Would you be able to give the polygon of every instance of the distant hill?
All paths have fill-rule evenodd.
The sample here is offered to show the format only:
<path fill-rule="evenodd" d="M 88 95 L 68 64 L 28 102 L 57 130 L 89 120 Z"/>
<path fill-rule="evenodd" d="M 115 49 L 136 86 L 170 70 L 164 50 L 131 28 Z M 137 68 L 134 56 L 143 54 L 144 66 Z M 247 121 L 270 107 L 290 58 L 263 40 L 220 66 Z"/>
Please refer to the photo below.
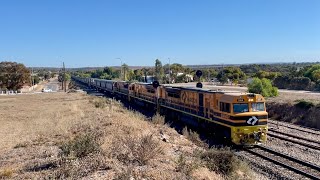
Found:
<path fill-rule="evenodd" d="M 234 66 L 239 67 L 241 66 L 257 64 L 258 65 L 276 65 L 274 66 L 281 65 L 298 65 L 303 66 L 315 64 L 320 63 L 318 62 L 301 62 L 297 63 L 293 62 L 286 62 L 284 63 L 281 62 L 277 63 L 254 63 L 234 64 L 221 64 L 201 65 L 184 65 L 192 69 L 217 68 L 221 68 L 223 67 Z M 100 69 L 103 69 L 105 66 L 101 67 L 86 67 L 70 68 L 66 68 L 67 71 L 92 71 Z M 59 67 L 31 67 L 35 70 L 42 70 L 55 71 L 59 71 L 63 68 Z M 135 69 L 150 68 L 155 67 L 153 66 L 129 66 L 129 68 L 135 70 Z M 112 67 L 116 69 L 120 69 L 120 66 L 110 66 L 108 67 Z"/>

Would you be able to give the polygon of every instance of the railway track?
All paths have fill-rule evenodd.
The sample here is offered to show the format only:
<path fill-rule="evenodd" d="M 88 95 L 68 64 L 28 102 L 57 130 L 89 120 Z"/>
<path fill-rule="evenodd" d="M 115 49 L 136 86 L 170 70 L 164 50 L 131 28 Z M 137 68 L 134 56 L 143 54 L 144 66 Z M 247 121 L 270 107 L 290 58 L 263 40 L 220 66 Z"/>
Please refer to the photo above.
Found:
<path fill-rule="evenodd" d="M 301 145 L 312 149 L 319 150 L 320 150 L 320 145 L 311 144 L 311 143 L 315 143 L 314 142 L 310 142 L 314 140 L 306 139 L 308 140 L 298 141 L 303 139 L 301 138 L 303 137 L 300 137 L 296 138 L 300 140 L 292 139 L 290 138 L 295 138 L 294 135 L 289 134 L 287 137 L 279 135 L 269 130 L 268 135 L 268 136 L 280 139 L 286 141 Z M 281 135 L 286 134 L 288 133 L 284 133 L 280 132 L 283 134 Z M 320 143 L 318 142 L 316 142 L 316 143 Z M 302 142 L 305 141 L 307 142 Z"/>
<path fill-rule="evenodd" d="M 318 179 L 320 180 L 320 166 L 315 165 L 308 162 L 306 162 L 296 158 L 271 149 L 267 147 L 260 145 L 258 145 L 253 148 L 249 149 L 245 149 L 245 151 L 249 153 L 276 164 L 296 173 L 309 178 L 312 179 Z"/>
<path fill-rule="evenodd" d="M 293 125 L 297 127 L 295 127 L 291 126 L 283 124 L 284 123 L 278 123 L 275 121 L 269 120 L 268 123 L 271 124 L 278 126 L 280 126 L 295 130 L 298 130 L 299 131 L 308 133 L 316 135 L 320 135 L 320 130 L 316 129 L 303 126 L 302 126 L 291 124 L 289 125 Z M 304 129 L 301 129 L 302 128 Z"/>
<path fill-rule="evenodd" d="M 302 140 L 313 143 L 318 144 L 320 145 L 320 141 L 318 141 L 310 139 L 303 137 L 288 133 L 282 132 L 278 130 L 271 128 L 267 130 L 270 132 L 272 132 L 283 135 L 294 138 Z"/>

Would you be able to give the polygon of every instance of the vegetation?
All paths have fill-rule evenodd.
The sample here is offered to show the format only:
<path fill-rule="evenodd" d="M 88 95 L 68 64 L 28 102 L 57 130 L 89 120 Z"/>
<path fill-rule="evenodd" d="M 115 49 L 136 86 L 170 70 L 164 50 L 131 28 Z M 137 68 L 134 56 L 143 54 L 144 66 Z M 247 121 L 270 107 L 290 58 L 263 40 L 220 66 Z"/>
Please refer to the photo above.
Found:
<path fill-rule="evenodd" d="M 70 157 L 82 158 L 89 155 L 90 154 L 98 152 L 101 150 L 101 134 L 98 132 L 92 129 L 88 128 L 85 132 L 78 135 L 75 138 L 63 143 L 60 147 L 62 151 L 62 155 Z"/>
<path fill-rule="evenodd" d="M 228 149 L 223 148 L 221 149 L 212 148 L 207 151 L 201 152 L 199 155 L 200 159 L 204 162 L 205 165 L 209 170 L 214 171 L 227 177 L 229 177 L 232 179 L 250 179 L 251 174 L 247 164 L 246 164 L 235 156 L 233 152 L 232 152 Z M 241 177 L 238 173 L 239 172 L 246 172 L 244 176 L 245 177 Z"/>
<path fill-rule="evenodd" d="M 185 66 L 178 63 L 168 64 L 162 65 L 162 62 L 156 58 L 154 67 L 147 67 L 135 69 L 130 69 L 128 65 L 124 64 L 119 69 L 108 67 L 91 71 L 81 71 L 75 72 L 75 75 L 83 77 L 89 77 L 105 79 L 119 79 L 131 81 L 139 81 L 144 82 L 146 76 L 150 76 L 162 83 L 181 83 L 193 81 L 199 81 L 198 77 L 195 74 L 196 70 L 202 70 L 203 74 L 200 81 L 209 81 L 216 80 L 222 84 L 239 85 L 246 86 L 249 79 L 254 78 L 270 80 L 272 85 L 280 89 L 307 90 L 320 90 L 320 65 L 316 63 L 296 63 L 274 64 L 255 64 L 236 66 L 229 66 L 225 67 L 217 66 L 196 66 L 196 69 L 192 69 L 193 66 Z M 274 96 L 277 94 L 274 88 L 271 94 L 268 92 L 263 92 L 269 96 Z M 257 89 L 253 92 L 262 92 L 262 89 Z M 269 85 L 269 83 L 263 80 L 265 85 Z"/>
<path fill-rule="evenodd" d="M 156 59 L 155 64 L 155 79 L 161 83 L 164 81 L 165 81 L 164 77 L 165 79 L 164 69 L 163 69 L 161 61 L 158 59 Z"/>
<path fill-rule="evenodd" d="M 217 78 L 223 84 L 227 83 L 229 79 L 232 82 L 230 83 L 238 84 L 239 80 L 242 80 L 246 78 L 245 72 L 244 74 L 239 67 L 227 67 L 218 73 Z"/>
<path fill-rule="evenodd" d="M 188 139 L 194 143 L 199 146 L 206 146 L 206 145 L 200 138 L 199 134 L 197 132 L 193 131 L 192 130 L 187 128 L 188 127 L 184 127 L 182 131 L 182 134 Z"/>
<path fill-rule="evenodd" d="M 145 165 L 150 161 L 158 157 L 163 151 L 163 149 L 160 144 L 160 141 L 154 138 L 152 134 L 145 134 L 147 135 L 142 135 L 138 137 L 134 137 L 129 135 L 124 137 L 124 138 L 116 140 L 113 145 L 114 150 L 112 154 L 115 157 L 120 161 L 124 163 L 137 163 L 140 165 Z"/>
<path fill-rule="evenodd" d="M 254 78 L 251 83 L 248 84 L 248 91 L 251 93 L 257 93 L 263 95 L 265 97 L 271 97 L 278 96 L 278 90 L 277 88 L 272 86 L 271 81 L 265 78 L 261 79 L 257 78 Z"/>
<path fill-rule="evenodd" d="M 320 105 L 310 101 L 306 100 L 299 100 L 294 103 L 295 104 L 287 103 L 281 103 L 271 102 L 267 104 L 267 110 L 269 114 L 270 118 L 275 119 L 281 121 L 288 122 L 296 124 L 314 128 L 320 129 L 320 123 L 319 119 L 320 113 L 319 109 Z"/>
<path fill-rule="evenodd" d="M 152 118 L 151 120 L 153 124 L 162 125 L 166 124 L 165 123 L 165 117 L 162 116 L 158 113 L 156 113 Z"/>
<path fill-rule="evenodd" d="M 0 62 L 0 89 L 16 90 L 21 89 L 23 85 L 28 84 L 30 84 L 30 72 L 23 64 L 14 62 Z"/>
<path fill-rule="evenodd" d="M 298 100 L 296 104 L 295 105 L 296 107 L 304 109 L 309 109 L 315 106 L 313 102 L 308 101 L 301 99 L 303 100 Z"/>

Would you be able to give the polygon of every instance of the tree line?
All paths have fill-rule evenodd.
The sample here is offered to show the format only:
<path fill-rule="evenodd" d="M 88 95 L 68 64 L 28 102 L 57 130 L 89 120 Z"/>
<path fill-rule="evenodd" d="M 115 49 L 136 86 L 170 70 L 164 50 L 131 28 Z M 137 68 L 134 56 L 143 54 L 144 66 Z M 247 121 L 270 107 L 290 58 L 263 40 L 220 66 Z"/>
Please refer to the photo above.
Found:
<path fill-rule="evenodd" d="M 177 83 L 195 81 L 215 81 L 221 84 L 227 84 L 234 85 L 239 84 L 244 86 L 248 86 L 250 91 L 263 94 L 266 96 L 273 96 L 277 94 L 277 90 L 273 88 L 273 86 L 280 89 L 309 90 L 320 90 L 320 63 L 314 63 L 270 64 L 253 64 L 237 66 L 201 68 L 203 75 L 200 80 L 195 74 L 197 69 L 191 69 L 190 67 L 177 63 L 163 65 L 159 59 L 155 59 L 154 67 L 146 67 L 138 69 L 132 69 L 126 64 L 122 64 L 121 68 L 105 67 L 102 69 L 87 71 L 79 71 L 73 72 L 73 74 L 82 77 L 88 77 L 112 80 L 111 79 L 119 80 L 144 82 L 149 76 L 161 83 Z M 24 85 L 36 84 L 41 80 L 45 80 L 53 77 L 56 74 L 43 69 L 36 69 L 31 76 L 30 68 L 26 68 L 23 64 L 14 62 L 0 62 L 0 88 L 3 90 L 18 90 Z M 63 74 L 61 71 L 58 75 L 59 81 L 70 80 L 70 73 Z"/>
<path fill-rule="evenodd" d="M 32 72 L 31 68 L 27 68 L 24 64 L 15 62 L 3 61 L 4 62 L 0 62 L 0 90 L 13 90 L 15 91 L 21 89 L 24 85 L 28 85 L 30 86 L 36 84 L 37 84 L 42 80 L 46 80 L 53 77 L 55 73 L 52 73 L 44 69 L 38 69 Z"/>
<path fill-rule="evenodd" d="M 188 67 L 178 63 L 168 64 L 163 65 L 159 59 L 156 59 L 154 67 L 147 67 L 139 69 L 130 69 L 127 64 L 123 64 L 120 68 L 106 67 L 105 68 L 91 71 L 77 71 L 73 73 L 76 75 L 82 77 L 87 77 L 103 79 L 111 80 L 112 79 L 118 80 L 135 81 L 145 81 L 145 76 L 152 76 L 156 80 L 162 83 L 178 83 L 194 81 L 198 81 L 197 77 L 195 74 L 198 69 L 192 69 Z M 215 80 L 220 82 L 224 84 L 230 82 L 236 84 L 241 83 L 245 83 L 247 77 L 245 73 L 238 67 L 227 67 L 223 69 L 207 68 L 199 69 L 203 71 L 203 75 L 199 81 L 210 81 Z"/>

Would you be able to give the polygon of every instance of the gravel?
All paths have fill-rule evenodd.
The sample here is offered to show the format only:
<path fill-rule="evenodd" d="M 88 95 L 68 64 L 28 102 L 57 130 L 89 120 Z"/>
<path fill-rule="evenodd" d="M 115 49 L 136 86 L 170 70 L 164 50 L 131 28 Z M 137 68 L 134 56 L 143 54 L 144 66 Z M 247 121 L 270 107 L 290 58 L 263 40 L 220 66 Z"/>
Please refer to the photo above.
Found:
<path fill-rule="evenodd" d="M 311 139 L 318 140 L 320 141 L 320 129 L 319 131 L 307 128 L 302 127 L 292 124 L 284 122 L 277 121 L 271 120 L 267 120 L 271 123 L 268 123 L 269 128 L 272 128 L 283 131 L 284 132 L 296 135 L 300 135 L 303 137 Z M 291 129 L 290 127 L 294 128 L 296 129 Z M 278 124 L 279 126 L 275 125 Z M 272 124 L 275 123 L 277 124 Z M 308 132 L 303 132 L 306 131 Z M 286 127 L 287 126 L 289 127 Z"/>
<path fill-rule="evenodd" d="M 289 170 L 280 166 L 273 164 L 273 163 L 245 151 L 240 151 L 242 152 L 237 152 L 237 154 L 240 158 L 245 160 L 246 161 L 251 165 L 252 169 L 256 170 L 256 172 L 262 174 L 266 177 L 270 179 L 303 179 L 304 177 Z"/>
<path fill-rule="evenodd" d="M 274 150 L 276 150 L 302 160 L 312 163 L 316 165 L 320 166 L 320 152 L 319 150 L 315 150 L 304 146 L 289 142 L 275 138 L 271 137 L 269 137 L 267 142 L 265 145 L 270 148 Z"/>
<path fill-rule="evenodd" d="M 249 162 L 253 169 L 258 173 L 270 179 L 308 179 L 302 176 L 283 167 L 272 163 L 257 156 L 253 155 L 248 152 L 244 151 L 240 151 L 236 153 L 243 159 Z M 269 148 L 283 153 L 304 161 L 320 166 L 320 150 L 317 150 L 310 148 L 291 142 L 268 136 L 268 141 L 264 144 Z M 320 131 L 302 127 L 288 123 L 283 122 L 279 122 L 278 124 L 279 126 L 269 123 L 268 125 L 269 127 L 281 132 L 313 140 L 320 142 Z M 303 142 L 308 142 L 291 137 L 290 139 L 292 139 Z M 315 145 L 319 146 L 319 143 L 309 143 Z M 269 120 L 269 122 L 278 123 L 276 121 Z M 275 133 L 280 136 L 287 137 L 287 136 Z"/>

